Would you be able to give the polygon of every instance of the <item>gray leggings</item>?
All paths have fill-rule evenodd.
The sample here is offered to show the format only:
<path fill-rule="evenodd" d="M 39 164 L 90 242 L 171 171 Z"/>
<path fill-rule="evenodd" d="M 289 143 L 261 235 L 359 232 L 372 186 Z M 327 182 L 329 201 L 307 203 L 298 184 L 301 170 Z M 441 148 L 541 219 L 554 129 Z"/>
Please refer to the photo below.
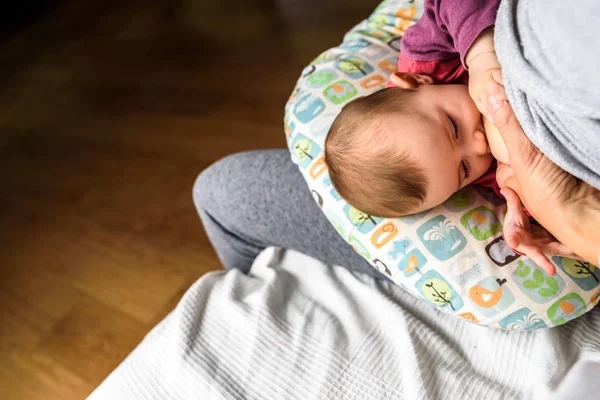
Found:
<path fill-rule="evenodd" d="M 193 193 L 194 201 L 207 233 L 224 267 L 228 269 L 238 268 L 247 273 L 257 254 L 267 246 L 275 246 L 299 251 L 329 264 L 339 265 L 380 278 L 385 277 L 372 267 L 345 242 L 325 217 L 312 197 L 297 167 L 291 160 L 287 149 L 239 153 L 229 156 L 215 163 L 200 174 L 195 183 Z"/>

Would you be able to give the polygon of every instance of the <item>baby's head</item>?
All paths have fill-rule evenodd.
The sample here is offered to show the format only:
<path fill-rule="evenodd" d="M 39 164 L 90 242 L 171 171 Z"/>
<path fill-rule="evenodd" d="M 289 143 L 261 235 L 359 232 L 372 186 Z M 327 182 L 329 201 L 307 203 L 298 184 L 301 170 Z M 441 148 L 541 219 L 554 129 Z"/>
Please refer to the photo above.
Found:
<path fill-rule="evenodd" d="M 334 187 L 345 200 L 356 208 L 370 215 L 385 217 L 396 217 L 417 213 L 439 205 L 461 188 L 481 177 L 489 168 L 493 159 L 486 140 L 481 115 L 469 95 L 467 87 L 462 85 L 430 85 L 430 80 L 422 80 L 420 75 L 402 74 L 407 81 L 406 86 L 383 89 L 369 96 L 359 98 L 346 105 L 333 123 L 326 140 L 325 157 Z"/>

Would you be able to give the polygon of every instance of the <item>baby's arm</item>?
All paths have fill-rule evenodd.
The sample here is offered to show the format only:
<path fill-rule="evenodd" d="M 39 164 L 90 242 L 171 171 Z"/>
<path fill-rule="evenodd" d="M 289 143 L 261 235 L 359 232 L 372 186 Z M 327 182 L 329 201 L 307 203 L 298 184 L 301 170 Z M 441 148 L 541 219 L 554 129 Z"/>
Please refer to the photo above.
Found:
<path fill-rule="evenodd" d="M 401 43 L 401 53 L 399 63 L 400 71 L 409 72 L 407 66 L 414 62 L 421 64 L 434 63 L 444 60 L 454 62 L 454 68 L 439 76 L 433 76 L 431 71 L 412 71 L 430 75 L 439 83 L 450 83 L 449 80 L 460 81 L 461 72 L 457 68 L 462 64 L 469 72 L 469 91 L 480 111 L 484 114 L 488 114 L 486 93 L 487 85 L 493 82 L 492 73 L 500 68 L 494 49 L 493 26 L 501 0 L 426 0 L 423 15 L 417 23 L 408 29 Z"/>
<path fill-rule="evenodd" d="M 423 16 L 415 24 L 408 29 L 401 43 L 401 52 L 410 59 L 422 62 L 438 61 L 459 58 L 463 65 L 467 66 L 465 60 L 467 53 L 481 33 L 494 25 L 499 5 L 501 0 L 425 0 Z"/>

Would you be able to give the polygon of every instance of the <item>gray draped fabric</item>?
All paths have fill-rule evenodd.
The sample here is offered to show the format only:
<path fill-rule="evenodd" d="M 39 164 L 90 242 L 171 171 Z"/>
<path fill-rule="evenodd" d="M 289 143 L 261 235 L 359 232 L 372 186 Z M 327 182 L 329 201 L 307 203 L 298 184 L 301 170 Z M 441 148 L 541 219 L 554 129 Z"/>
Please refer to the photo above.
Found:
<path fill-rule="evenodd" d="M 499 10 L 496 23 L 495 44 L 498 57 L 501 64 L 507 93 L 516 115 L 529 139 L 554 162 L 566 171 L 600 189 L 600 0 L 582 0 L 575 2 L 560 0 L 504 0 Z"/>

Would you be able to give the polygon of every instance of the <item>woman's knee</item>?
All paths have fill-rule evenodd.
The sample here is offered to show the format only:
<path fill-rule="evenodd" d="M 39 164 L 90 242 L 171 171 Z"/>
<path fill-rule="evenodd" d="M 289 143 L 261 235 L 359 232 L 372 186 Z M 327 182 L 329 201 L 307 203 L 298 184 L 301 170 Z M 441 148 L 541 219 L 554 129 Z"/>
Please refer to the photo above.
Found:
<path fill-rule="evenodd" d="M 198 210 L 211 211 L 215 213 L 222 211 L 233 213 L 241 206 L 249 201 L 253 201 L 259 186 L 270 184 L 261 175 L 269 163 L 282 164 L 286 161 L 283 157 L 290 158 L 286 150 L 280 150 L 267 150 L 243 152 L 227 156 L 217 161 L 201 172 L 194 183 L 193 192 L 194 203 Z"/>
<path fill-rule="evenodd" d="M 222 183 L 228 179 L 230 164 L 238 158 L 239 154 L 234 154 L 225 157 L 213 163 L 199 174 L 195 181 L 193 188 L 193 200 L 198 211 L 205 210 L 213 204 L 220 202 L 219 200 L 226 195 L 226 187 Z"/>

